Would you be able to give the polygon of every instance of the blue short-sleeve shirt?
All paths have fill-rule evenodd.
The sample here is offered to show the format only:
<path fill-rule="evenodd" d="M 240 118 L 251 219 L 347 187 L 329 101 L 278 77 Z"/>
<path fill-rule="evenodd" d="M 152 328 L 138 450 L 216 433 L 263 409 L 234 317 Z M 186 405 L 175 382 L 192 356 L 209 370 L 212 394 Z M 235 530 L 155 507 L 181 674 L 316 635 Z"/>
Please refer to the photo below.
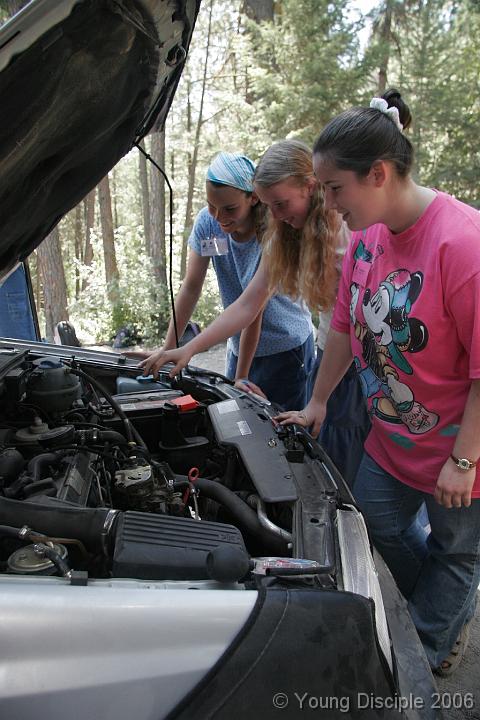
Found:
<path fill-rule="evenodd" d="M 217 221 L 209 213 L 205 207 L 198 215 L 188 242 L 190 247 L 200 255 L 213 252 L 207 247 L 212 245 L 209 241 L 215 238 L 217 250 L 226 254 L 212 256 L 213 265 L 217 276 L 220 294 L 224 309 L 238 298 L 254 276 L 261 259 L 261 247 L 255 237 L 245 242 L 237 242 L 228 234 L 223 231 Z M 296 302 L 283 295 L 274 295 L 269 301 L 264 309 L 261 333 L 255 356 L 260 357 L 287 351 L 304 343 L 313 329 L 309 310 L 303 302 Z M 229 339 L 229 346 L 238 356 L 240 333 Z"/>

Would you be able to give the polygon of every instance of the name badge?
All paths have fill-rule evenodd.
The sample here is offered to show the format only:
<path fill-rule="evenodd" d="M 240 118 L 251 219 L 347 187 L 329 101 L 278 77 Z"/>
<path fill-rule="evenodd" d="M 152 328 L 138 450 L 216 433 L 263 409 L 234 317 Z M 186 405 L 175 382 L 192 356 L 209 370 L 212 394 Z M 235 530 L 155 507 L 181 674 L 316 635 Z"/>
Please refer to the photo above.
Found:
<path fill-rule="evenodd" d="M 226 237 L 210 236 L 212 237 L 206 238 L 201 240 L 201 256 L 205 256 L 209 257 L 220 256 L 228 254 L 228 241 Z"/>
<path fill-rule="evenodd" d="M 353 273 L 352 280 L 360 286 L 365 287 L 370 269 L 371 269 L 371 263 L 361 259 L 356 260 L 356 261 Z"/>

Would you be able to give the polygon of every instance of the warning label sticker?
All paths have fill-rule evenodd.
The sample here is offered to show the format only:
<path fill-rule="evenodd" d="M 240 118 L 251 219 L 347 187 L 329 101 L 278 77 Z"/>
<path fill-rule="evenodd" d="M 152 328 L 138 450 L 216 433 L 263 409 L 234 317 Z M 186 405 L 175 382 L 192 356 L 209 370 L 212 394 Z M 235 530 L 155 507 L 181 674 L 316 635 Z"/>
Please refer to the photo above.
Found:
<path fill-rule="evenodd" d="M 239 411 L 239 406 L 235 400 L 229 400 L 218 403 L 216 406 L 218 410 L 219 414 L 224 414 Z"/>
<path fill-rule="evenodd" d="M 252 434 L 252 431 L 246 421 L 240 421 L 236 423 L 238 424 L 237 425 L 241 435 L 247 435 Z"/>

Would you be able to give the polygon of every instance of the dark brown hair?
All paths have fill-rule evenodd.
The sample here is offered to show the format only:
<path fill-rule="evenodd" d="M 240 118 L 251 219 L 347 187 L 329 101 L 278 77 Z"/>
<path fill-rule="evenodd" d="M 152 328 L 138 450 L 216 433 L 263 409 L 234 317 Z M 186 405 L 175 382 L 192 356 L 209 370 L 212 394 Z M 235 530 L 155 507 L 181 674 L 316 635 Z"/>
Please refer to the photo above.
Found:
<path fill-rule="evenodd" d="M 314 144 L 313 153 L 320 154 L 326 159 L 334 163 L 337 168 L 344 170 L 351 170 L 362 176 L 367 175 L 375 161 L 384 160 L 392 162 L 400 176 L 404 177 L 408 175 L 412 167 L 414 154 L 413 147 L 409 140 L 388 115 L 375 108 L 356 107 L 342 113 L 328 123 Z M 404 130 L 408 128 L 412 118 L 408 107 L 397 90 L 393 88 L 386 91 L 382 97 L 387 101 L 389 107 L 397 107 Z"/>

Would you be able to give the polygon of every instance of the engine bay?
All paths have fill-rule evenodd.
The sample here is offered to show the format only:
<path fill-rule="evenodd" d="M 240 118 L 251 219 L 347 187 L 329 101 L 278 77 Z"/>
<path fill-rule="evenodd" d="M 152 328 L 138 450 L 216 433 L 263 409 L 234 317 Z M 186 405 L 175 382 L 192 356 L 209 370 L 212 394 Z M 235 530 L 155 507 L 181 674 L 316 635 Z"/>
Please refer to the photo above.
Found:
<path fill-rule="evenodd" d="M 336 512 L 352 499 L 339 473 L 318 444 L 301 428 L 280 426 L 273 420 L 277 410 L 267 402 L 239 391 L 221 375 L 190 367 L 173 381 L 164 371 L 157 381 L 141 378 L 134 362 L 118 356 L 38 344 L 35 350 L 0 346 L 0 572 L 21 575 L 61 575 L 80 585 L 90 578 L 133 578 L 149 580 L 215 580 L 221 582 L 247 582 L 259 576 L 295 576 L 300 581 L 333 588 L 342 583 L 336 536 Z"/>

